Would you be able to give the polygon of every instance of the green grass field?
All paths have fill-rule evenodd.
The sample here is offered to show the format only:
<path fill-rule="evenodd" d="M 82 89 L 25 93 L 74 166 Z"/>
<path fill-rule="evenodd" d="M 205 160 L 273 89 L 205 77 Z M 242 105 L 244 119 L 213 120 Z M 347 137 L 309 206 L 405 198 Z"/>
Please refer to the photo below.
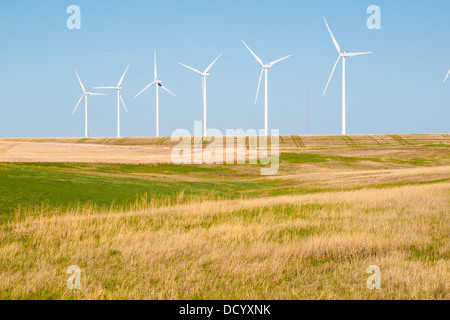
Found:
<path fill-rule="evenodd" d="M 327 185 L 299 183 L 290 179 L 274 179 L 264 180 L 259 174 L 260 165 L 185 166 L 165 164 L 154 165 L 106 164 L 36 163 L 16 163 L 12 164 L 2 163 L 0 167 L 0 220 L 5 220 L 19 209 L 28 211 L 32 209 L 69 209 L 78 206 L 90 205 L 100 211 L 113 208 L 126 210 L 134 205 L 139 200 L 145 198 L 150 202 L 166 205 L 177 200 L 179 194 L 183 193 L 186 198 L 197 197 L 215 199 L 225 199 L 248 198 L 266 195 L 275 196 L 286 194 L 311 193 L 323 191 L 350 190 L 360 187 L 375 187 L 392 186 L 398 182 L 376 183 L 366 182 L 358 186 L 327 187 Z M 323 153 L 298 153 L 286 152 L 281 155 L 281 163 L 280 174 L 289 176 L 293 173 L 311 170 L 310 165 L 322 170 L 344 170 L 349 169 L 359 171 L 371 169 L 380 170 L 388 168 L 399 168 L 437 166 L 445 164 L 450 160 L 444 148 L 439 148 L 440 152 L 428 152 L 421 147 L 419 152 L 427 154 L 427 158 L 419 158 L 415 155 L 401 153 L 382 157 L 352 156 L 340 156 Z M 442 179 L 433 179 L 429 181 L 442 181 Z"/>
<path fill-rule="evenodd" d="M 149 180 L 144 177 L 135 177 L 125 178 L 112 176 L 116 174 L 152 174 L 169 175 L 176 174 L 195 175 L 212 172 L 211 170 L 198 167 L 166 166 L 144 166 L 120 165 L 102 166 L 59 164 L 0 164 L 0 215 L 4 218 L 17 210 L 19 206 L 23 209 L 36 208 L 54 208 L 69 209 L 78 205 L 93 205 L 101 211 L 113 207 L 125 209 L 144 196 L 155 203 L 166 204 L 175 200 L 182 191 L 185 196 L 208 196 L 212 199 L 217 198 L 236 197 L 236 192 L 245 189 L 260 189 L 261 184 L 248 182 L 230 181 L 216 182 L 212 179 L 208 182 L 172 181 L 164 181 L 164 179 Z M 226 168 L 217 172 L 230 172 Z M 77 173 L 78 170 L 86 173 Z"/>

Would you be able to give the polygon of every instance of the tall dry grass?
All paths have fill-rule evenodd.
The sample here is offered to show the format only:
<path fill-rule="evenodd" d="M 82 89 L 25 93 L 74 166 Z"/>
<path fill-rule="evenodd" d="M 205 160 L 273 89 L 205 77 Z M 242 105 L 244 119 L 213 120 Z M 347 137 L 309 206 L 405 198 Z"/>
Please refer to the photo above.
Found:
<path fill-rule="evenodd" d="M 45 212 L 36 216 L 20 216 L 0 227 L 0 298 L 7 299 L 321 299 L 449 299 L 450 217 L 450 183 L 433 185 L 411 186 L 379 190 L 375 189 L 245 200 L 191 201 L 164 207 L 136 205 L 136 209 L 128 212 L 95 213 L 87 208 L 72 211 L 65 214 Z M 371 291 L 366 288 L 366 269 L 371 265 L 380 265 L 382 272 L 382 290 Z M 78 265 L 82 270 L 82 290 L 70 292 L 65 285 L 68 276 L 65 272 L 70 265 Z"/>

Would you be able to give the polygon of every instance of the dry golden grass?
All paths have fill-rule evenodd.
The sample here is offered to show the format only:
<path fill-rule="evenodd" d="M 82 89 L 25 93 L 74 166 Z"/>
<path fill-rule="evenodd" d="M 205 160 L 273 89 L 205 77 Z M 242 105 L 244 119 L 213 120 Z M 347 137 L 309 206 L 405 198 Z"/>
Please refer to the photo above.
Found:
<path fill-rule="evenodd" d="M 233 201 L 194 201 L 190 203 L 161 208 L 139 208 L 132 212 L 97 213 L 81 209 L 77 212 L 23 216 L 0 226 L 0 298 L 7 299 L 297 299 L 449 299 L 450 217 L 450 183 L 290 196 Z M 382 290 L 369 291 L 366 287 L 366 269 L 371 265 L 380 265 L 382 272 Z M 71 291 L 66 288 L 67 275 L 65 271 L 72 264 L 82 268 L 82 290 Z"/>

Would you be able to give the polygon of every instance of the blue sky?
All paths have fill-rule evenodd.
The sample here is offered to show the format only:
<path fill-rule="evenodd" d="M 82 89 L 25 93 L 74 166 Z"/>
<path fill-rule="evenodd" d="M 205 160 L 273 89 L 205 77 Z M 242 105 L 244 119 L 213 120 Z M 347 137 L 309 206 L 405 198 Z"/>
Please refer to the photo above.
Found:
<path fill-rule="evenodd" d="M 131 99 L 153 79 L 153 52 L 157 49 L 159 75 L 166 85 L 177 97 L 160 92 L 160 117 L 161 135 L 171 135 L 175 129 L 184 128 L 193 131 L 194 121 L 203 120 L 201 77 L 177 64 L 181 62 L 202 70 L 220 53 L 225 52 L 208 79 L 208 127 L 220 129 L 249 128 L 262 129 L 264 124 L 264 101 L 262 92 L 257 106 L 253 105 L 260 67 L 240 41 L 244 40 L 266 62 L 291 54 L 295 56 L 269 70 L 270 129 L 279 129 L 281 134 L 306 134 L 308 120 L 309 134 L 339 134 L 341 130 L 341 70 L 339 66 L 325 98 L 322 94 L 337 55 L 322 18 L 325 16 L 343 50 L 358 51 L 373 51 L 374 55 L 351 58 L 347 62 L 348 131 L 353 134 L 409 133 L 448 133 L 450 128 L 450 83 L 441 84 L 450 66 L 450 19 L 450 2 L 442 0 L 430 2 L 423 1 L 307 0 L 300 1 L 238 0 L 147 1 L 141 0 L 119 1 L 62 1 L 2 0 L 0 4 L 0 37 L 2 45 L 0 60 L 0 137 L 75 137 L 84 135 L 84 109 L 71 116 L 72 111 L 82 93 L 75 75 L 76 68 L 87 87 L 116 85 L 128 63 L 132 65 L 124 82 L 123 96 L 129 110 L 128 114 L 122 112 L 122 136 L 151 136 L 155 134 L 155 93 L 152 89 L 135 100 Z M 116 110 L 114 92 L 107 92 L 109 96 L 89 98 L 90 137 L 116 136 Z M 370 30 L 366 27 L 367 7 L 373 4 L 380 6 L 382 15 L 382 30 Z M 81 8 L 82 30 L 68 30 L 66 8 L 74 3 Z M 309 87 L 309 116 L 307 121 L 307 83 Z"/>

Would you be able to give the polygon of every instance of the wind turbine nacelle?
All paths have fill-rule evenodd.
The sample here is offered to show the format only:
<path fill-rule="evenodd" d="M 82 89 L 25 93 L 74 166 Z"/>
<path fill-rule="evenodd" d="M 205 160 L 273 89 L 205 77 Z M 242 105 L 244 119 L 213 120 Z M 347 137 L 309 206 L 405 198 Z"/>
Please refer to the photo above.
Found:
<path fill-rule="evenodd" d="M 203 76 L 207 77 L 211 76 L 210 75 L 209 71 L 208 73 L 204 73 Z"/>

